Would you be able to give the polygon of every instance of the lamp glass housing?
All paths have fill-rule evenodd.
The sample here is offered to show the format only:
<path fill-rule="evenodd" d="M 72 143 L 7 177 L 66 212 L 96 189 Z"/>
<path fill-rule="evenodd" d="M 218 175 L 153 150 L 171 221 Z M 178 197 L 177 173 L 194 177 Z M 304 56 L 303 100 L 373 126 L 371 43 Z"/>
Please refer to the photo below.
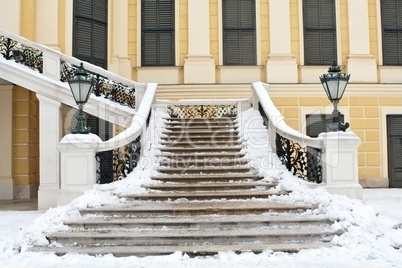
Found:
<path fill-rule="evenodd" d="M 73 78 L 69 80 L 68 81 L 69 85 L 75 101 L 77 105 L 81 104 L 85 104 L 88 100 L 91 92 L 93 88 L 93 78 L 88 75 L 85 71 L 81 65 L 79 69 L 77 69 Z"/>

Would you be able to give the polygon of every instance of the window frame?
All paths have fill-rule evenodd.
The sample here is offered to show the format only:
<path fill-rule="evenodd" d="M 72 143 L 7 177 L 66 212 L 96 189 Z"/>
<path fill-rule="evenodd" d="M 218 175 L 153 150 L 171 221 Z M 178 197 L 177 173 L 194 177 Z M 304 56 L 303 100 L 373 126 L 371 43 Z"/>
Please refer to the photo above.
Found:
<path fill-rule="evenodd" d="M 390 66 L 402 66 L 402 1 L 398 0 L 394 0 L 397 7 L 391 10 L 396 10 L 396 17 L 385 13 L 384 3 L 390 4 L 390 0 L 384 1 L 385 0 L 380 0 L 381 39 L 382 39 L 382 57 L 383 65 Z M 388 26 L 387 20 L 394 17 L 396 18 L 394 22 L 397 27 L 392 27 Z M 393 33 L 397 35 L 396 40 L 390 40 L 386 33 Z M 393 42 L 396 43 L 397 47 L 391 47 Z M 396 61 L 392 61 L 393 59 L 397 59 Z M 398 17 L 398 11 L 400 12 Z M 388 52 L 393 50 L 393 52 Z"/>
<path fill-rule="evenodd" d="M 154 28 L 148 28 L 144 20 L 144 13 L 146 12 L 144 9 L 144 2 L 147 0 L 139 0 L 140 4 L 139 13 L 139 19 L 140 29 L 139 33 L 140 47 L 140 66 L 146 67 L 171 66 L 175 66 L 176 62 L 176 29 L 177 27 L 176 22 L 177 20 L 176 15 L 177 11 L 176 4 L 177 1 L 173 0 L 169 0 L 171 3 L 170 9 L 171 15 L 170 14 L 171 21 L 170 28 L 164 27 L 158 25 Z M 155 34 L 155 45 L 156 55 L 154 60 L 148 58 L 146 55 L 148 53 L 146 50 L 148 42 L 145 42 L 145 39 L 149 37 L 150 39 L 152 34 Z M 161 38 L 165 40 L 167 36 L 170 36 L 170 49 L 171 54 L 164 60 L 160 55 L 165 46 L 161 46 Z M 154 15 L 158 18 L 155 19 L 159 25 L 159 18 L 157 14 Z M 157 3 L 157 8 L 159 11 L 159 0 Z"/>
<path fill-rule="evenodd" d="M 220 16 L 222 43 L 221 45 L 222 49 L 222 64 L 226 66 L 252 66 L 257 65 L 258 61 L 258 32 L 257 30 L 259 26 L 258 24 L 257 15 L 259 18 L 259 11 L 258 13 L 259 4 L 258 0 L 246 0 L 252 3 L 251 17 L 252 19 L 251 26 L 241 26 L 241 21 L 237 20 L 238 24 L 237 27 L 231 26 L 225 26 L 228 21 L 226 20 L 228 16 L 225 8 L 228 0 L 221 0 L 220 3 Z M 227 40 L 229 34 L 232 34 L 230 38 L 236 38 L 234 34 L 238 34 L 237 39 L 238 37 L 237 48 L 232 46 L 232 49 L 237 50 L 230 53 L 237 53 L 237 57 L 228 57 Z M 252 42 L 251 46 L 246 48 L 251 51 L 252 55 L 252 60 L 248 61 L 244 58 L 246 53 L 241 47 L 247 46 L 246 41 Z M 248 37 L 241 38 L 240 35 L 246 36 L 246 34 L 249 34 L 249 40 L 245 39 Z M 239 12 L 237 18 L 241 17 L 240 10 L 236 10 Z M 242 0 L 235 0 L 240 4 Z"/>
<path fill-rule="evenodd" d="M 334 60 L 337 64 L 341 64 L 340 59 L 339 53 L 340 49 L 339 20 L 338 16 L 339 12 L 339 4 L 337 0 L 327 0 L 332 2 L 333 8 L 332 25 L 330 26 L 322 27 L 319 25 L 315 27 L 306 26 L 306 22 L 307 18 L 306 14 L 306 7 L 305 2 L 310 0 L 299 0 L 300 23 L 300 34 L 301 46 L 303 47 L 302 51 L 303 53 L 301 58 L 304 65 L 332 65 Z M 313 60 L 309 56 L 309 47 L 307 43 L 309 42 L 306 32 L 310 32 L 311 33 L 315 32 L 322 33 L 332 33 L 333 38 L 332 47 L 332 55 L 330 55 L 331 59 L 325 59 L 325 55 L 322 53 L 319 54 L 319 61 Z M 322 47 L 322 39 L 320 36 L 319 47 L 320 52 L 327 50 Z M 316 1 L 320 4 L 319 0 Z"/>

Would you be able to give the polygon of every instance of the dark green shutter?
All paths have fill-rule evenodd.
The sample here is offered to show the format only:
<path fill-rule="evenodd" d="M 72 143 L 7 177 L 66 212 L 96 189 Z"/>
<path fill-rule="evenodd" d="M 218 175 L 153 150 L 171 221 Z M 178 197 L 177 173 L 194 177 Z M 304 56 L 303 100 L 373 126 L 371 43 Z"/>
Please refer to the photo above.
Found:
<path fill-rule="evenodd" d="M 402 65 L 402 0 L 381 0 L 381 11 L 383 34 L 383 57 L 384 65 Z"/>
<path fill-rule="evenodd" d="M 306 117 L 306 134 L 311 137 L 318 137 L 319 134 L 323 132 L 327 131 L 327 127 L 326 123 L 327 117 L 331 116 L 330 115 L 322 114 L 307 114 Z"/>
<path fill-rule="evenodd" d="M 255 0 L 223 0 L 223 39 L 224 49 L 223 51 L 224 65 L 256 65 L 256 52 L 255 7 Z"/>
<path fill-rule="evenodd" d="M 74 37 L 73 44 L 74 56 L 78 58 L 89 62 L 104 68 L 107 69 L 107 0 L 74 0 Z"/>
<path fill-rule="evenodd" d="M 395 187 L 402 188 L 402 115 L 387 115 L 386 120 L 387 118 L 387 132 L 388 154 L 388 174 L 390 187 Z"/>
<path fill-rule="evenodd" d="M 174 0 L 142 0 L 142 14 L 141 18 L 142 22 L 142 54 L 141 56 L 142 66 L 175 66 L 175 48 L 174 43 L 175 39 L 174 30 Z"/>
<path fill-rule="evenodd" d="M 303 0 L 304 35 L 305 61 L 305 65 L 330 65 L 337 60 L 336 45 L 336 25 L 335 0 Z"/>

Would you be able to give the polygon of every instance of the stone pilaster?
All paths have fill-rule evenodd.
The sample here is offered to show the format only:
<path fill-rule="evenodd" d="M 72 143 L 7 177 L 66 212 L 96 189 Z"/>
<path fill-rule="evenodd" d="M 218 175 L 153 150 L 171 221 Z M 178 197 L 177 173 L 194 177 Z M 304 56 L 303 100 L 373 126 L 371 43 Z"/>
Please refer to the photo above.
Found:
<path fill-rule="evenodd" d="M 111 60 L 109 66 L 109 70 L 126 78 L 131 79 L 132 75 L 132 69 L 131 62 L 128 55 L 128 0 L 119 0 L 117 1 L 112 1 L 113 10 L 112 16 L 113 20 L 112 27 L 112 45 L 111 43 L 112 51 Z"/>
<path fill-rule="evenodd" d="M 188 54 L 184 64 L 184 83 L 188 84 L 195 83 L 215 83 L 215 64 L 210 54 L 209 21 L 204 19 L 209 17 L 209 0 L 188 0 Z"/>
<path fill-rule="evenodd" d="M 0 149 L 0 195 L 1 199 L 11 200 L 15 198 L 15 182 L 13 176 L 13 152 L 12 148 L 13 140 L 12 136 L 13 132 L 13 126 L 12 122 L 13 114 L 12 104 L 13 100 L 13 85 L 0 85 Z"/>
<path fill-rule="evenodd" d="M 370 53 L 369 21 L 368 6 L 368 0 L 355 0 L 353 1 L 347 1 L 348 8 L 349 34 L 349 49 L 350 53 L 348 57 L 347 66 L 347 72 L 351 74 L 350 82 L 355 83 L 377 83 L 377 70 L 376 61 Z"/>
<path fill-rule="evenodd" d="M 57 199 L 60 188 L 60 154 L 58 149 L 58 145 L 62 136 L 61 109 L 61 103 L 50 99 L 44 96 L 37 94 L 40 104 L 39 110 L 40 122 L 40 182 L 38 194 L 38 209 L 45 209 L 57 206 Z"/>
<path fill-rule="evenodd" d="M 267 62 L 267 83 L 298 83 L 297 68 L 297 64 L 291 52 L 291 36 L 290 5 L 289 0 L 269 0 L 270 46 L 270 53 Z"/>

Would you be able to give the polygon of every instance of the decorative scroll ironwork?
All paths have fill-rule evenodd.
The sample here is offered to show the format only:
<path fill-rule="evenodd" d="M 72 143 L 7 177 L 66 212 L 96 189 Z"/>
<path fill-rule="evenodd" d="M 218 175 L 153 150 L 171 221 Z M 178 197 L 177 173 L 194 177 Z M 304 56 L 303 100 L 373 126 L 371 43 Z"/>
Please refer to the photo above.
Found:
<path fill-rule="evenodd" d="M 133 108 L 135 108 L 135 89 L 121 83 L 111 80 L 106 77 L 100 75 L 90 71 L 86 70 L 94 79 L 95 83 L 93 93 L 97 96 L 104 96 L 105 98 L 117 103 Z M 61 70 L 60 81 L 64 82 L 73 77 L 75 71 L 79 66 L 72 65 L 62 60 L 61 65 Z"/>
<path fill-rule="evenodd" d="M 317 183 L 321 183 L 322 181 L 321 150 L 320 149 L 309 147 L 303 147 L 296 143 L 276 133 L 276 152 L 279 158 L 289 171 L 293 172 L 293 174 L 304 180 Z"/>
<path fill-rule="evenodd" d="M 132 142 L 123 147 L 113 150 L 104 152 L 100 152 L 96 154 L 96 159 L 99 164 L 99 167 L 97 171 L 98 177 L 97 183 L 102 184 L 109 183 L 120 180 L 128 175 L 137 165 L 140 157 L 141 149 L 141 140 L 140 136 Z M 110 162 L 110 154 L 112 154 L 113 162 Z"/>
<path fill-rule="evenodd" d="M 211 118 L 228 117 L 237 116 L 237 105 L 170 105 L 167 107 L 167 111 L 170 116 L 174 118 Z"/>
<path fill-rule="evenodd" d="M 17 63 L 21 64 L 28 67 L 41 73 L 43 72 L 43 53 L 36 49 L 26 45 L 19 43 L 16 41 L 7 37 L 0 35 L 0 52 L 3 57 L 7 60 L 13 60 Z"/>

